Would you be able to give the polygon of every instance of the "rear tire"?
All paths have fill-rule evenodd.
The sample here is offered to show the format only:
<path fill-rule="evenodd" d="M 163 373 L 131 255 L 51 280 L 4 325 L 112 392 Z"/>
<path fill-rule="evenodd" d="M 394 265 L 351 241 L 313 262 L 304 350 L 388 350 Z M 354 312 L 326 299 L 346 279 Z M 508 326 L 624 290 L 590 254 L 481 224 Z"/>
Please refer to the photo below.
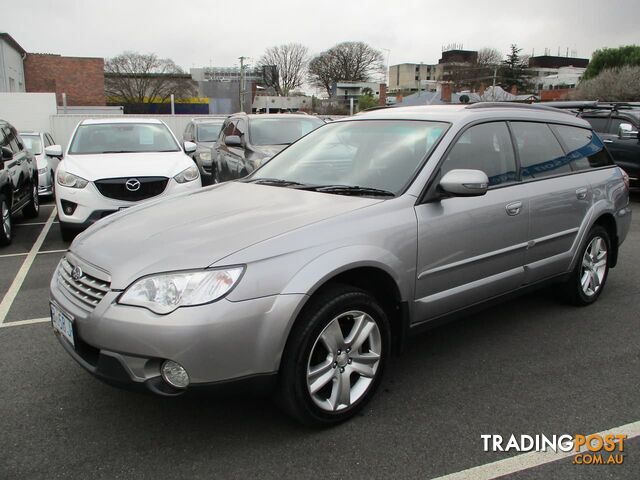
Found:
<path fill-rule="evenodd" d="M 39 215 L 39 204 L 38 187 L 36 182 L 31 183 L 31 197 L 29 202 L 23 209 L 23 216 L 28 219 L 35 218 Z"/>
<path fill-rule="evenodd" d="M 0 246 L 5 246 L 10 244 L 12 240 L 12 222 L 10 209 L 8 201 L 4 194 L 0 194 Z"/>
<path fill-rule="evenodd" d="M 373 396 L 381 381 L 385 366 L 390 354 L 390 328 L 386 313 L 369 293 L 351 286 L 335 285 L 310 300 L 291 332 L 282 359 L 277 396 L 278 403 L 290 415 L 305 425 L 320 427 L 332 426 L 355 416 Z"/>
<path fill-rule="evenodd" d="M 609 270 L 609 255 L 611 251 L 611 241 L 607 230 L 599 225 L 595 225 L 590 231 L 580 251 L 577 263 L 569 278 L 562 286 L 561 293 L 564 300 L 571 304 L 578 306 L 586 306 L 595 302 L 603 291 Z"/>

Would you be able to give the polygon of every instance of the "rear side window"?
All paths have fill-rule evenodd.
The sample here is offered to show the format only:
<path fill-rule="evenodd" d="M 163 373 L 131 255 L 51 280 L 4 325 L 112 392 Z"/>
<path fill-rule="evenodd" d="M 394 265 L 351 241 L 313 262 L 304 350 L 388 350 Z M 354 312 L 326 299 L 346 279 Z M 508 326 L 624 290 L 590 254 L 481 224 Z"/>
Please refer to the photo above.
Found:
<path fill-rule="evenodd" d="M 607 166 L 612 164 L 611 160 L 605 150 L 602 142 L 595 133 L 590 130 L 582 128 L 560 125 L 554 125 L 553 128 L 559 136 L 565 145 L 567 150 L 567 157 L 575 170 L 585 170 Z"/>
<path fill-rule="evenodd" d="M 608 117 L 582 117 L 586 120 L 592 125 L 594 131 L 599 132 L 607 132 L 607 127 Z"/>
<path fill-rule="evenodd" d="M 511 126 L 517 145 L 521 166 L 522 180 L 531 180 L 569 173 L 571 169 L 568 158 L 564 154 L 561 146 L 548 125 L 543 123 L 523 122 L 512 122 Z"/>
<path fill-rule="evenodd" d="M 513 147 L 507 126 L 504 122 L 491 122 L 470 127 L 463 133 L 449 153 L 441 168 L 441 175 L 455 169 L 472 169 L 484 171 L 488 177 L 490 186 L 502 185 L 515 182 L 517 178 L 516 173 L 516 166 Z"/>

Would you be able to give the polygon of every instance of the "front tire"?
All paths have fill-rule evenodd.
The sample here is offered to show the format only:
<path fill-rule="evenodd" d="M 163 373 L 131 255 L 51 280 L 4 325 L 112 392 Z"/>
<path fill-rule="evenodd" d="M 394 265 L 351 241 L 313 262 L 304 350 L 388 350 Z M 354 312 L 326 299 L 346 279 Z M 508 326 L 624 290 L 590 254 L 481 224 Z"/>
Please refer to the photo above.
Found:
<path fill-rule="evenodd" d="M 39 215 L 39 202 L 38 187 L 36 182 L 32 182 L 31 187 L 31 197 L 29 203 L 24 207 L 23 212 L 23 216 L 28 219 L 35 218 Z"/>
<path fill-rule="evenodd" d="M 603 291 L 609 270 L 609 253 L 611 249 L 611 241 L 607 230 L 599 225 L 595 225 L 590 231 L 580 252 L 577 263 L 568 280 L 563 286 L 563 296 L 571 305 L 584 306 L 594 303 Z"/>
<path fill-rule="evenodd" d="M 10 244 L 12 240 L 12 222 L 10 209 L 8 201 L 4 195 L 0 193 L 0 245 L 5 246 Z"/>
<path fill-rule="evenodd" d="M 380 383 L 386 363 L 390 354 L 390 330 L 387 315 L 374 298 L 366 292 L 351 286 L 336 285 L 310 300 L 293 329 L 283 355 L 277 399 L 286 412 L 304 424 L 311 426 L 331 426 L 347 420 L 357 414 L 372 397 Z"/>

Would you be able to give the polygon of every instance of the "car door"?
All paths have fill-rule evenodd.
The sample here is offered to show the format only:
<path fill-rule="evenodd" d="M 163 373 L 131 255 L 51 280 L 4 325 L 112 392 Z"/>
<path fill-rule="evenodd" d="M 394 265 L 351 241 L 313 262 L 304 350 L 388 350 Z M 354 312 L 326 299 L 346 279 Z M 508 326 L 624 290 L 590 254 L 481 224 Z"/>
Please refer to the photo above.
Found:
<path fill-rule="evenodd" d="M 615 163 L 628 173 L 634 183 L 640 180 L 640 137 L 630 138 L 620 138 L 618 135 L 619 126 L 623 123 L 627 123 L 632 125 L 634 131 L 638 131 L 639 125 L 628 117 L 613 116 L 609 124 L 607 134 L 599 134 L 605 144 L 607 149 L 611 154 Z"/>
<path fill-rule="evenodd" d="M 17 134 L 12 127 L 3 127 L 4 140 L 5 144 L 3 145 L 11 150 L 13 154 L 13 158 L 4 164 L 8 170 L 13 190 L 13 206 L 21 205 L 25 200 L 30 191 L 28 182 L 29 178 L 29 172 L 27 162 L 28 161 L 26 150 L 21 148 Z"/>
<path fill-rule="evenodd" d="M 415 312 L 418 320 L 427 320 L 471 305 L 518 288 L 524 281 L 525 250 L 527 245 L 529 217 L 528 187 L 518 181 L 517 165 L 510 133 L 506 121 L 483 123 L 469 127 L 458 137 L 444 157 L 435 180 L 430 188 L 432 193 L 442 175 L 453 169 L 473 169 L 485 171 L 491 183 L 486 195 L 471 197 L 443 197 L 425 201 L 415 207 L 418 225 L 418 244 Z"/>
<path fill-rule="evenodd" d="M 530 211 L 529 244 L 526 254 L 526 283 L 533 283 L 566 271 L 571 261 L 571 250 L 592 200 L 592 189 L 585 175 L 575 175 L 568 156 L 550 125 L 540 122 L 510 122 L 521 166 L 522 181 L 530 187 Z"/>
<path fill-rule="evenodd" d="M 237 118 L 231 121 L 225 130 L 225 137 L 232 136 L 238 136 L 244 143 L 240 146 L 229 146 L 223 142 L 220 148 L 221 154 L 223 156 L 227 171 L 228 179 L 234 179 L 239 177 L 242 170 L 243 171 L 245 154 L 244 149 L 245 144 L 243 136 L 244 132 L 243 128 L 244 120 Z"/>

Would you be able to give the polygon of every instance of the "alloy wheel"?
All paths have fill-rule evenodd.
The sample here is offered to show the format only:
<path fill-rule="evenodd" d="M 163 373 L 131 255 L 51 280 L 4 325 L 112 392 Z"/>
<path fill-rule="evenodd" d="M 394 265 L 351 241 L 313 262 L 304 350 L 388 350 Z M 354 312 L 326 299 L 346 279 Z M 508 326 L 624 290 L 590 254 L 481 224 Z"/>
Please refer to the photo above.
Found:
<path fill-rule="evenodd" d="M 35 211 L 39 211 L 39 203 L 38 188 L 36 184 L 34 183 L 32 191 L 32 198 Z"/>
<path fill-rule="evenodd" d="M 595 236 L 589 244 L 583 256 L 580 278 L 581 286 L 583 293 L 588 297 L 595 295 L 601 288 L 607 269 L 607 245 L 604 239 L 599 236 Z"/>
<path fill-rule="evenodd" d="M 333 412 L 343 410 L 351 406 L 363 397 L 376 377 L 380 365 L 382 349 L 382 340 L 379 327 L 372 317 L 364 312 L 355 310 L 345 312 L 333 318 L 316 339 L 310 354 L 307 366 L 307 388 L 315 404 L 325 411 Z"/>

